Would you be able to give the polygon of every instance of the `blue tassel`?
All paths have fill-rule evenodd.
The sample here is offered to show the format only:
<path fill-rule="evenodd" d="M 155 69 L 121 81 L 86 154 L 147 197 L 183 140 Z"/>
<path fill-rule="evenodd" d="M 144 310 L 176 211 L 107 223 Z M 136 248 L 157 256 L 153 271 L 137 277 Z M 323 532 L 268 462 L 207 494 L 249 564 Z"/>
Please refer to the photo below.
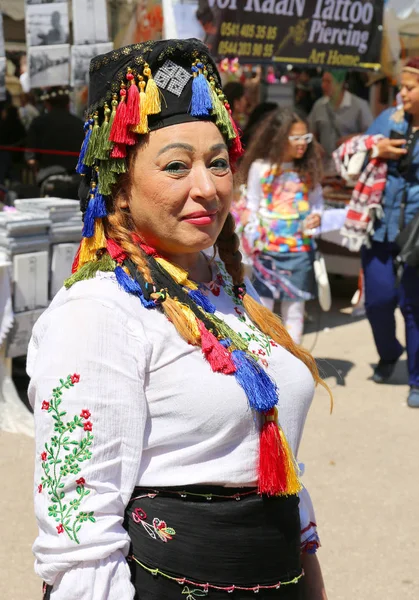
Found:
<path fill-rule="evenodd" d="M 84 130 L 86 131 L 84 139 L 81 148 L 78 161 L 76 167 L 76 172 L 83 176 L 88 171 L 88 167 L 84 164 L 84 160 L 89 142 L 92 132 L 92 128 L 90 127 L 93 123 L 93 119 L 90 119 L 84 123 Z"/>
<path fill-rule="evenodd" d="M 223 347 L 228 349 L 231 345 L 232 344 L 232 340 L 228 338 L 224 338 L 224 339 L 219 340 L 220 343 Z"/>
<path fill-rule="evenodd" d="M 157 307 L 154 301 L 145 299 L 140 286 L 136 281 L 126 274 L 122 267 L 118 266 L 114 270 L 118 284 L 128 293 L 139 297 L 143 306 L 148 309 Z"/>
<path fill-rule="evenodd" d="M 204 66 L 202 63 L 198 63 L 197 66 L 193 66 L 192 70 L 194 73 L 192 85 L 191 115 L 196 117 L 207 116 L 211 113 L 213 109 L 209 84 L 205 76 L 203 75 L 202 70 Z M 194 74 L 198 72 L 198 76 Z"/>
<path fill-rule="evenodd" d="M 86 211 L 84 215 L 84 223 L 83 227 L 82 236 L 86 238 L 90 238 L 93 237 L 94 233 L 95 216 L 94 215 L 94 198 L 90 198 Z"/>
<path fill-rule="evenodd" d="M 93 188 L 89 191 L 91 196 L 84 216 L 84 223 L 82 235 L 88 238 L 92 237 L 94 234 L 94 224 L 96 218 L 102 218 L 107 216 L 105 201 L 103 195 L 98 192 L 95 183 Z"/>
<path fill-rule="evenodd" d="M 188 294 L 193 301 L 205 311 L 208 313 L 215 313 L 216 309 L 215 305 L 211 303 L 209 299 L 198 289 L 196 290 L 188 290 Z"/>
<path fill-rule="evenodd" d="M 278 388 L 263 368 L 258 365 L 254 359 L 241 350 L 234 350 L 232 353 L 232 360 L 237 369 L 234 375 L 237 381 L 245 392 L 251 408 L 259 412 L 265 412 L 275 407 L 278 401 Z"/>

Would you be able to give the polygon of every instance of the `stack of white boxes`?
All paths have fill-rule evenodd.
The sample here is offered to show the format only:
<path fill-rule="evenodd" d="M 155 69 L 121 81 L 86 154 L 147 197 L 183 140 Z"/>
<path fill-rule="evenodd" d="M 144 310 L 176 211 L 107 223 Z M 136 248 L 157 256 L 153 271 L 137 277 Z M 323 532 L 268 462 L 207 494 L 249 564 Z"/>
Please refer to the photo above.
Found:
<path fill-rule="evenodd" d="M 15 322 L 9 338 L 7 357 L 12 358 L 25 355 L 33 326 L 58 290 L 62 287 L 64 279 L 71 274 L 71 266 L 81 238 L 82 224 L 78 201 L 58 198 L 36 198 L 15 201 L 16 212 L 0 212 L 0 245 L 13 265 L 13 308 L 15 315 Z"/>
<path fill-rule="evenodd" d="M 25 355 L 28 342 L 33 325 L 48 304 L 49 237 L 50 220 L 47 215 L 36 215 L 26 212 L 0 212 L 0 246 L 3 254 L 12 264 L 12 282 L 13 310 L 15 314 L 15 321 L 10 335 L 7 356 L 11 358 Z"/>
<path fill-rule="evenodd" d="M 56 198 L 37 198 L 35 199 L 15 200 L 15 206 L 20 211 L 31 212 L 35 215 L 42 215 L 47 217 L 50 221 L 49 237 L 50 241 L 49 290 L 49 299 L 51 300 L 62 286 L 64 281 L 71 273 L 72 263 L 81 239 L 82 223 L 79 202 L 75 200 Z"/>

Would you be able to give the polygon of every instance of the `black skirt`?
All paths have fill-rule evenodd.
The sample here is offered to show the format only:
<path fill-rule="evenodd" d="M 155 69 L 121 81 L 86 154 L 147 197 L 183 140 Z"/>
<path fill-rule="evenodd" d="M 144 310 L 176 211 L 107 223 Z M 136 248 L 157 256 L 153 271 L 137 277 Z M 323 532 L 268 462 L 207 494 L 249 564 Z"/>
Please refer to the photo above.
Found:
<path fill-rule="evenodd" d="M 257 495 L 257 490 L 248 488 L 226 488 L 210 486 L 188 486 L 156 489 L 136 488 L 126 510 L 124 525 L 132 541 L 127 560 L 131 570 L 131 579 L 136 591 L 135 600 L 197 600 L 206 596 L 209 600 L 226 599 L 230 593 L 232 600 L 248 600 L 256 594 L 259 600 L 303 600 L 303 574 L 301 566 L 299 500 L 298 496 L 282 497 L 269 497 Z M 48 585 L 44 589 L 44 599 L 48 600 L 51 589 Z"/>
<path fill-rule="evenodd" d="M 270 498 L 258 495 L 255 490 L 244 488 L 235 489 L 216 487 L 189 486 L 181 488 L 136 489 L 126 511 L 125 527 L 131 538 L 131 550 L 128 558 L 137 600 L 196 600 L 202 597 L 226 599 L 229 593 L 234 600 L 250 599 L 256 592 L 260 599 L 296 600 L 302 599 L 302 573 L 300 557 L 300 537 L 299 500 L 296 496 Z"/>

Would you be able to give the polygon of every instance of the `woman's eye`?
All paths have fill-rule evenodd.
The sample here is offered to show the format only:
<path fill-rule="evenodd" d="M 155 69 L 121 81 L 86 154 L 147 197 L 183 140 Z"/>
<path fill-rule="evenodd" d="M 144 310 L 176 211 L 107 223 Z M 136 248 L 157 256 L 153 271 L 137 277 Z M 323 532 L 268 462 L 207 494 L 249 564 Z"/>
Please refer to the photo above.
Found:
<path fill-rule="evenodd" d="M 225 159 L 220 159 L 217 159 L 211 163 L 211 168 L 215 168 L 219 170 L 225 170 L 229 168 L 229 164 L 227 160 Z"/>
<path fill-rule="evenodd" d="M 176 173 L 177 172 L 181 172 L 187 170 L 187 166 L 183 163 L 178 161 L 173 161 L 166 166 L 164 170 L 167 171 Z"/>

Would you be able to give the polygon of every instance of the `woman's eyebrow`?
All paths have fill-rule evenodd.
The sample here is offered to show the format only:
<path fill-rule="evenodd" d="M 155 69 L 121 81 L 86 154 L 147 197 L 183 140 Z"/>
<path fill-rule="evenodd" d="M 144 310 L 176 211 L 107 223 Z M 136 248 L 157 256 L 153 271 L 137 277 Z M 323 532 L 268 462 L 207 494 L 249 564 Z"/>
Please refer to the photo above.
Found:
<path fill-rule="evenodd" d="M 158 156 L 172 149 L 181 149 L 185 150 L 189 152 L 194 152 L 194 147 L 188 144 L 182 143 L 172 143 L 165 146 L 161 149 L 159 151 L 157 155 Z"/>
<path fill-rule="evenodd" d="M 215 152 L 220 150 L 224 150 L 228 152 L 228 149 L 225 143 L 221 142 L 211 146 L 210 150 L 211 152 Z"/>

